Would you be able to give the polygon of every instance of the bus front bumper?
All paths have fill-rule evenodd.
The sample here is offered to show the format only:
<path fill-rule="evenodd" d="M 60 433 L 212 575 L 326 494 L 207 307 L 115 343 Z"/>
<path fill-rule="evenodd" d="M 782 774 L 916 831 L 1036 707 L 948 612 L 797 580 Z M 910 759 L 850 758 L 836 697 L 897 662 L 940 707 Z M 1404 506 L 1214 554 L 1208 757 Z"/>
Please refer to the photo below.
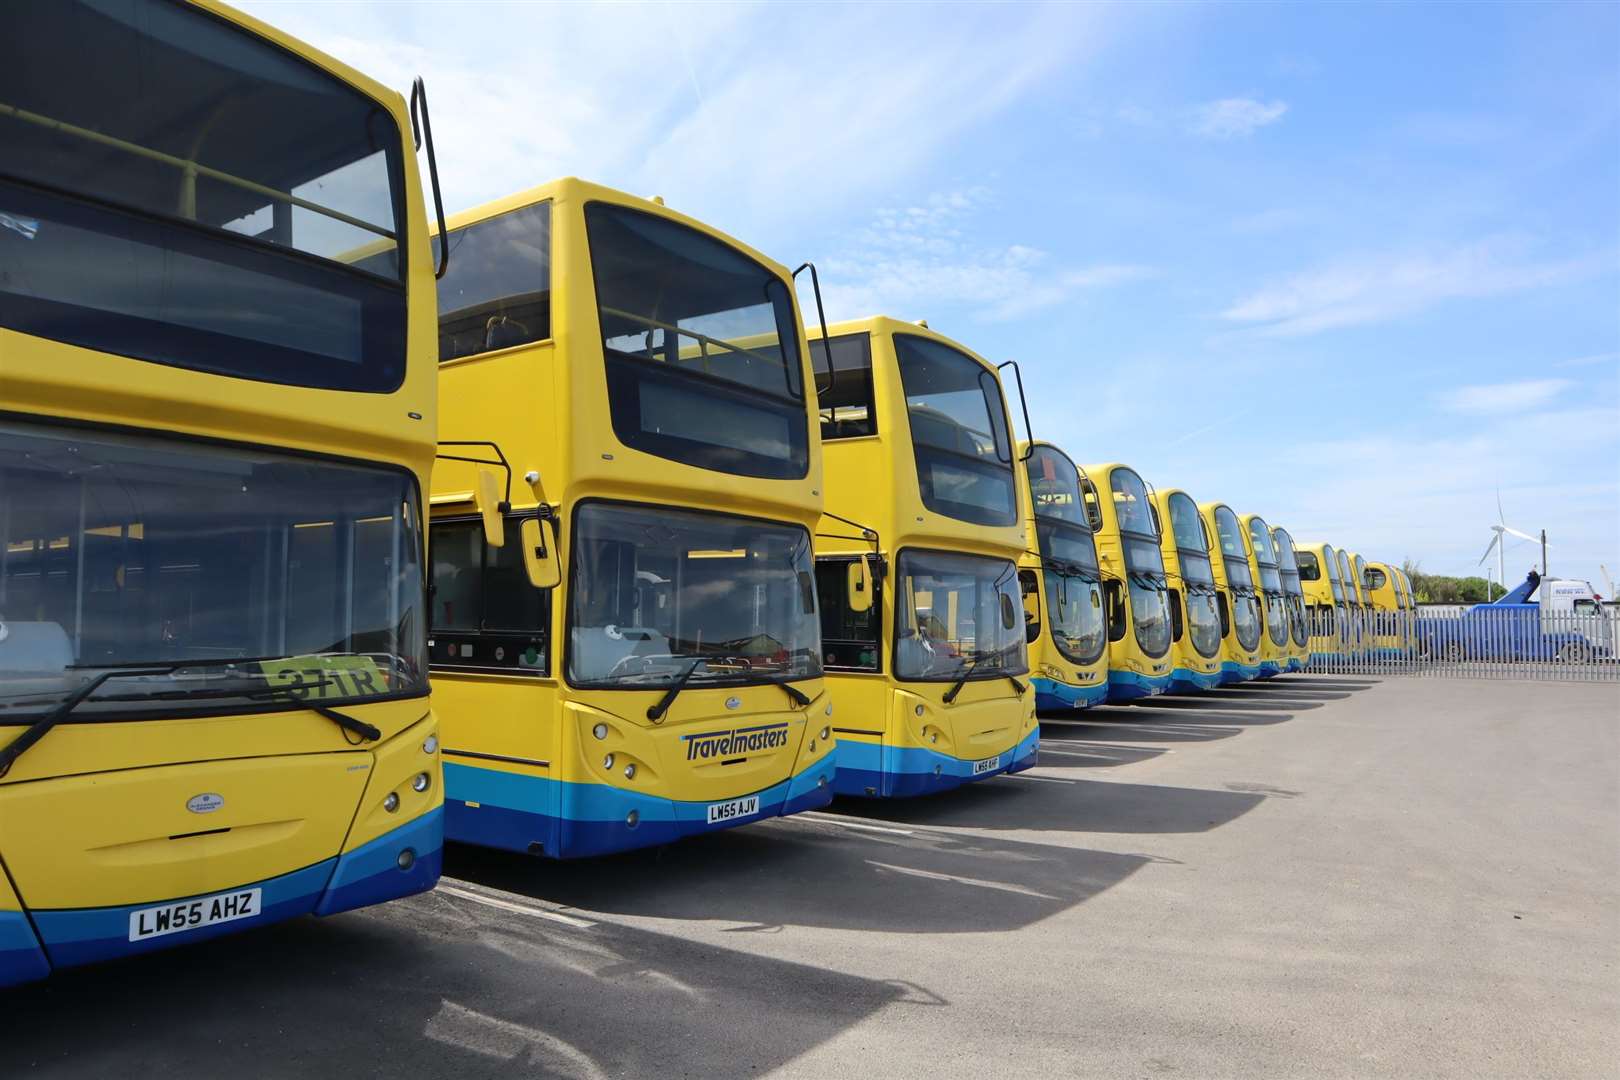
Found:
<path fill-rule="evenodd" d="M 1117 703 L 1130 702 L 1165 693 L 1170 689 L 1171 678 L 1169 674 L 1152 676 L 1119 669 L 1110 669 L 1108 675 L 1108 700 Z"/>
<path fill-rule="evenodd" d="M 41 978 L 54 969 L 98 962 L 196 942 L 308 914 L 327 915 L 426 891 L 438 882 L 442 863 L 443 815 L 437 808 L 353 850 L 296 871 L 206 894 L 117 906 L 76 909 L 36 909 L 29 912 L 0 911 L 0 987 Z M 201 913 L 215 900 L 238 896 L 258 891 L 256 914 L 130 940 L 138 926 L 154 925 L 155 914 L 141 914 L 156 907 L 177 910 L 198 900 Z"/>
<path fill-rule="evenodd" d="M 587 857 L 666 844 L 683 838 L 819 808 L 832 802 L 836 749 L 785 780 L 760 791 L 719 802 L 674 800 L 596 783 L 562 781 L 445 762 L 447 840 L 559 858 Z M 711 822 L 708 809 L 752 798 L 758 799 L 757 810 Z"/>
<path fill-rule="evenodd" d="M 1061 711 L 1085 709 L 1106 702 L 1108 695 L 1107 685 L 1078 686 L 1042 677 L 1035 677 L 1031 681 L 1035 689 L 1037 710 Z"/>
<path fill-rule="evenodd" d="M 1258 678 L 1261 669 L 1259 665 L 1246 665 L 1231 661 L 1226 661 L 1222 663 L 1221 676 L 1221 685 L 1228 685 Z"/>
<path fill-rule="evenodd" d="M 861 797 L 909 798 L 941 792 L 999 775 L 1022 772 L 1038 762 L 1039 732 L 1038 726 L 1009 749 L 1001 752 L 993 761 L 973 761 L 918 747 L 885 747 L 877 743 L 841 740 L 838 747 L 839 761 L 835 786 L 838 794 Z"/>
<path fill-rule="evenodd" d="M 1172 671 L 1170 678 L 1169 693 L 1190 693 L 1207 691 L 1221 685 L 1222 679 L 1220 671 L 1202 672 L 1187 668 L 1178 668 Z"/>

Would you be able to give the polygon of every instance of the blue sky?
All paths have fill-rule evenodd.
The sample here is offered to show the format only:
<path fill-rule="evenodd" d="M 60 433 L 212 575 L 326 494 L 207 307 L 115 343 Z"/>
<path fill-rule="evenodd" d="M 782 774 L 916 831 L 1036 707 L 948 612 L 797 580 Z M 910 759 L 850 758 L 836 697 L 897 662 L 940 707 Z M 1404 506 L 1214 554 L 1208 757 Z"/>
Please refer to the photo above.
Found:
<path fill-rule="evenodd" d="M 247 3 L 246 8 L 394 86 L 427 77 L 448 209 L 460 209 L 563 174 L 654 195 L 790 263 L 817 261 L 833 319 L 873 313 L 923 319 L 990 358 L 1024 365 L 1034 429 L 1082 461 L 1127 460 L 1158 486 L 1178 486 L 1380 560 L 1416 559 L 1429 572 L 1473 573 L 1501 500 L 1509 526 L 1550 533 L 1553 572 L 1600 581 L 1599 562 L 1620 571 L 1620 4 L 1431 5 L 698 6 Z M 1529 544 L 1509 548 L 1509 579 L 1519 578 L 1536 555 Z"/>

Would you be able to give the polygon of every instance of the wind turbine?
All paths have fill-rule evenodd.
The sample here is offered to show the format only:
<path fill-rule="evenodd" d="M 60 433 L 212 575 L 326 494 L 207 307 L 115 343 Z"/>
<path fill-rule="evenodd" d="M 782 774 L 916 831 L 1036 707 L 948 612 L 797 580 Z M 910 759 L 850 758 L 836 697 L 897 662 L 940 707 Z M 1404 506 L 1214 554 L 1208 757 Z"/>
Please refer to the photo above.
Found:
<path fill-rule="evenodd" d="M 1498 581 L 1506 592 L 1505 569 L 1505 536 L 1509 535 L 1534 542 L 1545 540 L 1506 525 L 1499 490 L 1497 496 L 1499 523 L 1490 526 L 1494 535 L 1477 565 L 1485 565 L 1494 548 L 1498 558 Z M 1489 599 L 1489 588 L 1487 592 Z"/>

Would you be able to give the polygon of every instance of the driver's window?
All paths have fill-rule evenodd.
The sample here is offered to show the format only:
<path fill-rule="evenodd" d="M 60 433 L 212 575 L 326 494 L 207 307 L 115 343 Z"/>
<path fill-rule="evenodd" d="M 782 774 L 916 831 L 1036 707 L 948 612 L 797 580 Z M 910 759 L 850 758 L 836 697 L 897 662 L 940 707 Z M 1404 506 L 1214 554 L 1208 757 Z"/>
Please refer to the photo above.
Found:
<path fill-rule="evenodd" d="M 1019 579 L 1023 602 L 1026 638 L 1026 643 L 1034 643 L 1038 637 L 1041 629 L 1039 605 L 1039 579 L 1033 570 L 1019 570 Z"/>

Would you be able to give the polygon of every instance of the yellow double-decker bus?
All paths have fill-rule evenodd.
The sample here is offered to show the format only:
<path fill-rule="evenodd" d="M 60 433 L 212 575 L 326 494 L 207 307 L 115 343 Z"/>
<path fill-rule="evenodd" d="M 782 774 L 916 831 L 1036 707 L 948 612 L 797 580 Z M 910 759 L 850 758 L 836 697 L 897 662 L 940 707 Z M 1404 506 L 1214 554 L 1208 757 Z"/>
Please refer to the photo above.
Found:
<path fill-rule="evenodd" d="M 1119 462 L 1085 466 L 1084 487 L 1106 579 L 1104 589 L 1109 638 L 1109 700 L 1127 702 L 1166 692 L 1170 688 L 1172 632 L 1169 585 L 1160 548 L 1162 527 L 1145 483 L 1137 472 Z"/>
<path fill-rule="evenodd" d="M 1225 503 L 1207 502 L 1198 505 L 1207 529 L 1216 538 L 1221 556 L 1214 564 L 1219 602 L 1223 608 L 1222 683 L 1230 684 L 1258 678 L 1261 670 L 1261 641 L 1266 631 L 1258 592 L 1249 559 L 1244 529 L 1235 513 Z"/>
<path fill-rule="evenodd" d="M 1107 698 L 1107 636 L 1101 572 L 1076 466 L 1060 448 L 1038 441 L 1019 446 L 1023 461 L 1026 550 L 1019 560 L 1030 665 L 1038 709 L 1075 710 L 1103 703 Z"/>
<path fill-rule="evenodd" d="M 1324 542 L 1309 542 L 1297 548 L 1302 587 L 1306 604 L 1309 627 L 1309 662 L 1320 665 L 1334 663 L 1342 657 L 1346 649 L 1345 636 L 1348 630 L 1348 608 L 1339 574 L 1338 552 L 1332 545 Z"/>
<path fill-rule="evenodd" d="M 328 57 L 218 4 L 59 2 L 32 5 L 0 40 L 0 738 L 0 985 L 41 977 L 53 969 L 191 942 L 307 913 L 327 914 L 428 889 L 440 875 L 443 794 L 425 657 L 422 500 L 434 447 L 433 265 L 404 99 Z"/>
<path fill-rule="evenodd" d="M 1362 656 L 1371 645 L 1372 637 L 1367 622 L 1366 612 L 1368 608 L 1365 591 L 1356 564 L 1357 556 L 1342 547 L 1338 552 L 1338 564 L 1341 587 L 1345 595 L 1346 613 L 1343 637 L 1350 652 L 1357 657 Z"/>
<path fill-rule="evenodd" d="M 1301 577 L 1299 558 L 1291 535 L 1281 525 L 1271 528 L 1287 609 L 1290 642 L 1285 652 L 1283 670 L 1287 672 L 1303 671 L 1309 656 L 1309 625 Z"/>
<path fill-rule="evenodd" d="M 839 741 L 837 791 L 870 798 L 920 796 L 1035 764 L 1038 746 L 1034 696 L 1026 682 L 1028 666 L 1016 560 L 1026 548 L 1013 443 L 998 368 L 926 326 L 873 316 L 831 327 L 826 358 L 813 340 L 814 360 L 832 363 L 831 386 L 820 398 L 822 438 L 826 463 L 826 514 L 818 531 L 816 564 L 825 662 Z"/>
<path fill-rule="evenodd" d="M 1285 666 L 1290 642 L 1288 599 L 1283 587 L 1271 529 L 1262 517 L 1252 513 L 1239 516 L 1239 522 L 1244 531 L 1250 570 L 1257 587 L 1265 630 L 1261 641 L 1260 678 L 1270 678 L 1280 673 Z"/>
<path fill-rule="evenodd" d="M 452 217 L 448 231 L 451 268 L 438 287 L 442 452 L 432 480 L 430 655 L 444 737 L 447 836 L 454 840 L 566 859 L 642 847 L 829 803 L 836 759 L 823 680 L 811 535 L 821 515 L 822 460 L 813 429 L 816 398 L 792 277 L 785 268 L 708 226 L 653 202 L 575 179 L 562 179 Z"/>
<path fill-rule="evenodd" d="M 1194 692 L 1218 687 L 1221 683 L 1223 625 L 1221 599 L 1211 558 L 1211 538 L 1195 500 L 1181 488 L 1155 490 L 1152 496 L 1160 523 L 1168 522 L 1170 527 L 1162 529 L 1161 552 L 1170 582 L 1173 663 L 1170 686 L 1171 692 Z"/>

